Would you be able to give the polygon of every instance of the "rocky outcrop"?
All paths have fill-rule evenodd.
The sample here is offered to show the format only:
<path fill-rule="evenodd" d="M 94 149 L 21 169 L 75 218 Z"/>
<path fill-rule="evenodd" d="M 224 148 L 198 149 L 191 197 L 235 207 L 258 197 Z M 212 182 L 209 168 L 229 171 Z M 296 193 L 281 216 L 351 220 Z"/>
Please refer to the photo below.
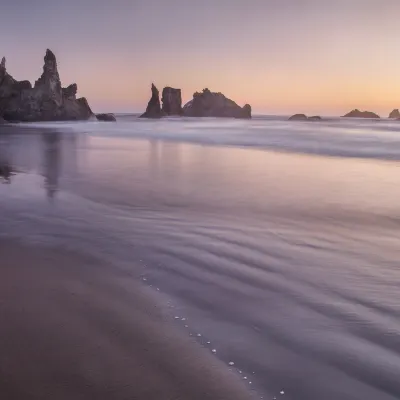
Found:
<path fill-rule="evenodd" d="M 242 109 L 240 118 L 249 119 L 252 117 L 251 112 L 252 114 L 252 109 L 250 105 L 249 104 L 245 104 Z"/>
<path fill-rule="evenodd" d="M 381 117 L 380 116 L 372 112 L 366 111 L 361 111 L 357 109 L 355 109 L 342 117 L 349 118 L 373 118 L 377 119 Z"/>
<path fill-rule="evenodd" d="M 208 89 L 204 89 L 201 94 L 197 92 L 193 94 L 193 99 L 183 107 L 183 115 L 187 117 L 215 117 L 238 118 L 251 118 L 251 106 L 247 104 L 242 108 L 233 101 L 224 96 L 222 93 L 216 93 L 212 92 Z"/>
<path fill-rule="evenodd" d="M 62 91 L 62 95 L 65 99 L 72 100 L 76 98 L 77 90 L 77 86 L 75 83 L 70 85 L 66 88 L 63 88 Z"/>
<path fill-rule="evenodd" d="M 58 71 L 56 57 L 50 50 L 47 50 L 44 59 L 43 73 L 32 88 L 31 84 L 27 81 L 16 81 L 6 70 L 6 62 L 4 57 L 0 65 L 0 113 L 7 121 L 45 121 L 68 120 L 85 120 L 90 118 L 93 114 L 86 99 L 84 98 L 76 99 L 77 85 L 73 84 L 63 89 L 61 83 Z"/>
<path fill-rule="evenodd" d="M 96 114 L 96 117 L 98 121 L 111 122 L 116 122 L 116 116 L 115 118 L 114 114 L 108 113 L 105 113 L 101 114 Z"/>
<path fill-rule="evenodd" d="M 320 121 L 323 119 L 319 116 L 314 116 L 308 117 L 304 114 L 295 114 L 289 118 L 289 121 Z"/>
<path fill-rule="evenodd" d="M 140 116 L 140 118 L 161 118 L 163 115 L 161 108 L 161 106 L 159 96 L 159 91 L 154 84 L 152 84 L 151 91 L 152 91 L 152 95 L 147 107 L 145 113 Z"/>
<path fill-rule="evenodd" d="M 169 87 L 164 87 L 162 94 L 162 111 L 164 115 L 171 116 L 179 116 L 183 114 L 182 104 L 181 89 L 177 89 Z"/>
<path fill-rule="evenodd" d="M 400 117 L 400 111 L 398 109 L 394 109 L 389 115 L 389 118 L 394 119 L 399 119 Z"/>
<path fill-rule="evenodd" d="M 292 116 L 288 119 L 291 121 L 304 121 L 308 120 L 308 117 L 304 114 L 296 114 Z"/>

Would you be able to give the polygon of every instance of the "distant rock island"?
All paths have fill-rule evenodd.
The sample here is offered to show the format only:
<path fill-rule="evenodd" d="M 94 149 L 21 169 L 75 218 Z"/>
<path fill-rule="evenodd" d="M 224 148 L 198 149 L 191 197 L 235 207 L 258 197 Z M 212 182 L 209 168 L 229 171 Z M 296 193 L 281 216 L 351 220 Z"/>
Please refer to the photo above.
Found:
<path fill-rule="evenodd" d="M 389 118 L 394 119 L 400 119 L 400 114 L 399 109 L 395 109 L 389 114 Z"/>
<path fill-rule="evenodd" d="M 355 109 L 342 117 L 349 118 L 370 118 L 379 119 L 380 117 L 380 116 L 372 112 L 368 111 L 361 111 L 357 109 Z"/>
<path fill-rule="evenodd" d="M 251 118 L 251 107 L 248 103 L 243 107 L 241 107 L 231 100 L 226 97 L 221 93 L 212 92 L 208 89 L 204 89 L 201 93 L 197 92 L 193 94 L 193 99 L 186 104 L 183 108 L 183 115 L 187 117 L 217 117 L 238 118 L 247 119 Z"/>
<path fill-rule="evenodd" d="M 86 98 L 76 98 L 77 90 L 77 84 L 72 84 L 66 88 L 62 88 L 57 66 L 56 58 L 52 51 L 48 49 L 45 54 L 44 61 L 43 72 L 41 76 L 35 83 L 33 87 L 29 81 L 17 81 L 6 71 L 6 60 L 3 58 L 0 65 L 0 115 L 6 120 L 12 122 L 49 121 L 78 120 L 86 120 L 94 116 Z"/>
<path fill-rule="evenodd" d="M 98 121 L 111 122 L 116 122 L 116 118 L 114 114 L 110 113 L 102 113 L 100 114 L 96 114 L 96 117 Z"/>
<path fill-rule="evenodd" d="M 323 119 L 319 116 L 314 116 L 308 117 L 304 114 L 295 114 L 289 118 L 289 121 L 320 121 Z"/>
<path fill-rule="evenodd" d="M 160 118 L 166 116 L 204 117 L 215 117 L 238 118 L 246 119 L 251 117 L 251 106 L 247 104 L 242 108 L 233 101 L 224 96 L 222 93 L 216 93 L 212 92 L 208 89 L 204 89 L 201 93 L 196 92 L 193 96 L 193 100 L 189 101 L 182 109 L 182 103 L 181 90 L 168 87 L 163 88 L 162 101 L 162 108 L 159 97 L 159 91 L 153 83 L 151 89 L 152 95 L 145 112 L 140 118 Z"/>

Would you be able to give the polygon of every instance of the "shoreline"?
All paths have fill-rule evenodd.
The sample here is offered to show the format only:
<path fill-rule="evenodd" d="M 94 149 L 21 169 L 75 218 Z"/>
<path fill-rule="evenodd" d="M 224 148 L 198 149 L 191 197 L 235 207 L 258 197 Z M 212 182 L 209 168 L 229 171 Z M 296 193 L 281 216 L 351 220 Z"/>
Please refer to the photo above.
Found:
<path fill-rule="evenodd" d="M 136 399 L 140 400 L 173 399 L 252 399 L 252 394 L 227 366 L 178 329 L 135 279 L 96 259 L 54 248 L 36 247 L 13 240 L 0 239 L 0 256 L 3 261 L 0 270 L 1 314 L 0 331 L 0 391 L 6 399 L 119 399 Z"/>
<path fill-rule="evenodd" d="M 104 124 L 100 122 L 78 121 L 68 123 L 28 123 L 0 125 L 0 137 L 6 138 L 21 135 L 36 135 L 55 132 L 60 135 L 66 134 L 94 137 L 134 140 L 147 140 L 151 142 L 180 143 L 190 145 L 237 149 L 247 149 L 280 154 L 291 154 L 301 156 L 329 157 L 335 159 L 355 159 L 368 161 L 389 162 L 400 162 L 400 150 L 396 148 L 397 142 L 394 137 L 398 135 L 398 130 L 379 129 L 369 135 L 355 133 L 351 136 L 340 131 L 341 127 L 339 119 L 337 125 L 338 133 L 323 136 L 325 132 L 317 133 L 311 130 L 305 133 L 301 130 L 301 124 L 297 124 L 295 128 L 284 131 L 277 131 L 272 127 L 268 126 L 261 132 L 257 127 L 250 135 L 240 134 L 242 130 L 252 130 L 252 126 L 244 127 L 236 126 L 232 134 L 226 131 L 232 128 L 223 125 L 228 119 L 218 119 L 217 124 L 221 123 L 225 131 L 221 131 L 219 135 L 211 136 L 206 125 L 204 133 L 194 125 L 197 130 L 175 135 L 173 129 L 182 128 L 176 124 L 179 119 L 153 120 L 149 122 L 135 117 L 134 121 L 124 121 L 120 124 Z M 166 121 L 172 127 L 165 130 L 159 128 L 169 126 L 161 124 L 153 131 L 148 130 L 148 124 L 160 124 L 161 121 Z M 330 128 L 329 124 L 326 126 L 317 124 L 323 128 Z M 283 120 L 275 120 L 280 123 L 287 123 Z M 256 123 L 258 119 L 251 119 L 252 123 Z M 360 129 L 357 125 L 350 129 Z M 375 144 L 379 138 L 379 147 Z M 316 127 L 316 123 L 309 123 Z M 318 142 L 319 137 L 322 141 Z M 392 122 L 388 120 L 384 122 Z"/>

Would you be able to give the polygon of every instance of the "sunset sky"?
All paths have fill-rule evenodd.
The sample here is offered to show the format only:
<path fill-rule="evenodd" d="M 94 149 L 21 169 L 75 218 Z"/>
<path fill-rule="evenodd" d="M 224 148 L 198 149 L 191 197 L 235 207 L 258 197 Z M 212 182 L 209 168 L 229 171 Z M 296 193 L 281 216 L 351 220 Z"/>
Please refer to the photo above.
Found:
<path fill-rule="evenodd" d="M 312 114 L 338 115 L 355 108 L 373 110 L 385 116 L 394 108 L 400 108 L 400 0 L 102 0 L 14 0 L 2 3 L 0 17 L 1 53 L 7 57 L 7 71 L 17 79 L 35 80 L 40 75 L 46 48 L 53 49 L 58 59 L 60 75 L 64 85 L 77 82 L 80 95 L 87 97 L 94 111 L 137 112 L 144 110 L 150 95 L 150 86 L 153 81 L 160 90 L 166 85 L 181 88 L 185 102 L 191 99 L 193 92 L 207 87 L 214 91 L 220 91 L 240 104 L 250 103 L 255 113 L 282 114 L 301 112 Z"/>

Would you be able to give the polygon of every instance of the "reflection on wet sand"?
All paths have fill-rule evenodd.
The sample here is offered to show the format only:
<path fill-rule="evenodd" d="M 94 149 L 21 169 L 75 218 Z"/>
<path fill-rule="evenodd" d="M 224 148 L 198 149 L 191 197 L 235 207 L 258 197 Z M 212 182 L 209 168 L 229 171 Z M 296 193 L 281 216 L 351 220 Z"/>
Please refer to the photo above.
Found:
<path fill-rule="evenodd" d="M 13 169 L 11 165 L 11 156 L 8 145 L 2 141 L 0 145 L 0 181 L 2 181 L 2 183 L 7 183 L 7 184 L 11 183 L 11 177 L 13 173 Z"/>
<path fill-rule="evenodd" d="M 19 173 L 32 171 L 38 173 L 44 177 L 44 188 L 49 199 L 53 199 L 59 190 L 62 158 L 68 159 L 68 167 L 75 168 L 76 159 L 73 155 L 74 151 L 70 151 L 76 147 L 76 141 L 73 135 L 67 138 L 63 137 L 58 131 L 44 129 L 32 131 L 32 129 L 26 130 L 8 127 L 8 130 L 0 130 L 0 180 L 4 183 L 11 183 L 12 176 L 19 172 Z M 64 158 L 63 152 L 68 152 Z"/>
<path fill-rule="evenodd" d="M 6 163 L 2 163 L 0 159 L 0 177 L 3 181 L 3 183 L 11 183 L 12 169 L 10 165 Z"/>
<path fill-rule="evenodd" d="M 43 175 L 45 179 L 45 186 L 48 198 L 53 199 L 59 189 L 60 163 L 61 165 L 60 158 L 61 153 L 60 148 L 60 133 L 58 132 L 45 131 L 42 135 L 43 145 L 43 153 L 44 151 L 43 160 L 44 160 L 43 167 Z"/>

